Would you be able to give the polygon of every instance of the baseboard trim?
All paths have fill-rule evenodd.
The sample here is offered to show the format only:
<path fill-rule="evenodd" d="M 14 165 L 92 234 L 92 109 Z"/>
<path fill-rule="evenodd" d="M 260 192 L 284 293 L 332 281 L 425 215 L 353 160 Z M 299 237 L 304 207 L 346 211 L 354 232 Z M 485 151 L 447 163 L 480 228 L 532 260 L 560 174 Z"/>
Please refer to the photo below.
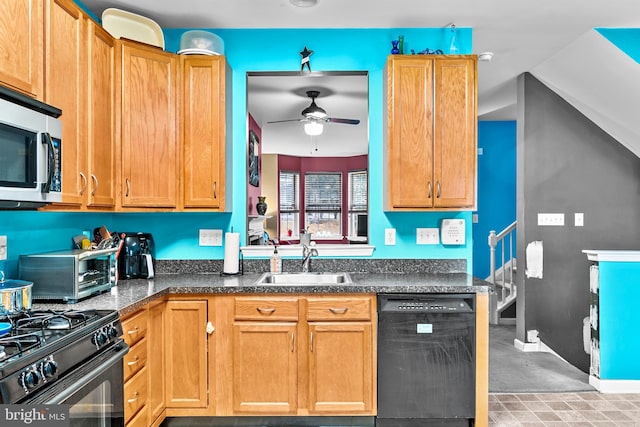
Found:
<path fill-rule="evenodd" d="M 525 352 L 537 352 L 541 351 L 540 344 L 540 342 L 531 343 L 527 343 L 523 342 L 516 338 L 515 340 L 514 338 L 514 347 L 519 350 Z"/>
<path fill-rule="evenodd" d="M 640 380 L 603 380 L 590 375 L 589 378 L 589 384 L 596 388 L 599 392 L 604 393 L 640 393 Z"/>

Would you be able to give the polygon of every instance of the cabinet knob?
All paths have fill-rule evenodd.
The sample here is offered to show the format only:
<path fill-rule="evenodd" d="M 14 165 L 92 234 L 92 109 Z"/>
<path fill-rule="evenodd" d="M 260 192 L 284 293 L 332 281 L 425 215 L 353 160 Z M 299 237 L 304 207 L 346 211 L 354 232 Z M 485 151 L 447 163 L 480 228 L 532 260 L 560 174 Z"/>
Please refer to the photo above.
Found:
<path fill-rule="evenodd" d="M 207 334 L 211 335 L 215 330 L 215 328 L 212 324 L 211 322 L 207 322 L 206 329 Z"/>

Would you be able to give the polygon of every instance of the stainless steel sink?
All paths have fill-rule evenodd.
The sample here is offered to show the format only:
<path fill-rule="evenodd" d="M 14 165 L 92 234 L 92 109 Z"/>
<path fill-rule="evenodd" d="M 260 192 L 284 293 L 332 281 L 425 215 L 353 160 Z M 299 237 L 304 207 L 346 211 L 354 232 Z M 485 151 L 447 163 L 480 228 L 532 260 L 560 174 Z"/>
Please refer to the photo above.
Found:
<path fill-rule="evenodd" d="M 264 273 L 255 283 L 256 285 L 285 286 L 308 286 L 321 285 L 344 284 L 351 284 L 353 283 L 349 274 L 345 273 L 313 272 L 298 273 L 293 272 L 289 273 Z"/>

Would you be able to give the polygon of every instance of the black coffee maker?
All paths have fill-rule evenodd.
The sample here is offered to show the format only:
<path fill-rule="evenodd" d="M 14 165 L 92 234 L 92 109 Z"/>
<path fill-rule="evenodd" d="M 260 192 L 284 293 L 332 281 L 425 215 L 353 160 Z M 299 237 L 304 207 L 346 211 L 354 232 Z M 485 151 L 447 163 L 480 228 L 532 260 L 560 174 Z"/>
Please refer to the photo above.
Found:
<path fill-rule="evenodd" d="M 150 233 L 136 232 L 121 232 L 117 234 L 123 242 L 118 258 L 118 277 L 120 280 L 125 279 L 132 279 L 136 278 L 149 279 L 154 277 L 155 268 L 155 247 L 153 238 Z"/>

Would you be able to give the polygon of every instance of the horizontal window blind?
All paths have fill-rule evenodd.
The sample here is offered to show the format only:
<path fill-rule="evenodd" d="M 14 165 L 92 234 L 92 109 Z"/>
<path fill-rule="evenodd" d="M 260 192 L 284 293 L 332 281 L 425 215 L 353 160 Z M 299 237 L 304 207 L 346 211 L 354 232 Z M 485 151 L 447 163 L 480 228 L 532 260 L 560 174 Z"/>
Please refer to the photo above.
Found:
<path fill-rule="evenodd" d="M 341 212 L 342 196 L 341 173 L 310 173 L 305 175 L 305 212 Z"/>
<path fill-rule="evenodd" d="M 280 212 L 299 212 L 299 173 L 295 172 L 289 172 L 281 171 L 279 179 L 280 181 Z"/>
<path fill-rule="evenodd" d="M 368 203 L 367 180 L 367 171 L 358 171 L 356 172 L 349 172 L 349 212 L 366 212 Z"/>

